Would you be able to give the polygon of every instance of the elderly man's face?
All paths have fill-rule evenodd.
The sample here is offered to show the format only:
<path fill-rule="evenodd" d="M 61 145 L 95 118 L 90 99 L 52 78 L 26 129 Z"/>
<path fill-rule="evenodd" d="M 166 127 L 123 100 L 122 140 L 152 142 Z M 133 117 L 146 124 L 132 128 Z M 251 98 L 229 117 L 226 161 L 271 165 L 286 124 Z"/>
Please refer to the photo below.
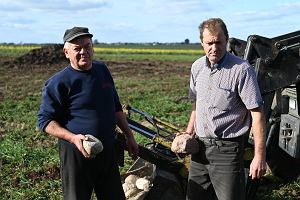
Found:
<path fill-rule="evenodd" d="M 210 31 L 206 28 L 204 29 L 203 34 L 203 38 L 201 43 L 208 59 L 211 65 L 212 64 L 216 64 L 224 55 L 226 51 L 226 47 L 227 43 L 226 37 L 223 31 L 220 27 L 216 27 L 214 31 Z"/>
<path fill-rule="evenodd" d="M 70 42 L 69 43 L 64 49 L 65 56 L 69 59 L 72 67 L 77 70 L 86 70 L 90 69 L 92 65 L 93 53 L 93 45 L 90 37 L 84 36 L 83 36 L 75 39 Z"/>

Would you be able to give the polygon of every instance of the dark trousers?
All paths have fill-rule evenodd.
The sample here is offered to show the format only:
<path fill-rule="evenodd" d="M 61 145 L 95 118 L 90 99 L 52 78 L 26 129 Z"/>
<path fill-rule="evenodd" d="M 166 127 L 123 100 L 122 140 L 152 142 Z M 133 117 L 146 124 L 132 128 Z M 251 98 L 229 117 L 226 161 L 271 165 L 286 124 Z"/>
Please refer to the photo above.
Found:
<path fill-rule="evenodd" d="M 90 200 L 93 191 L 93 189 L 98 199 L 105 200 L 124 200 L 125 196 L 123 191 L 118 167 L 115 161 L 113 149 L 104 148 L 104 150 L 93 159 L 86 159 L 79 151 L 75 146 L 71 144 L 64 141 L 59 141 L 60 166 L 62 182 L 63 198 L 65 200 Z"/>
<path fill-rule="evenodd" d="M 215 199 L 222 200 L 245 200 L 245 178 L 243 160 L 243 136 L 237 138 L 224 140 L 203 138 L 199 139 L 200 149 L 199 153 L 192 155 L 187 188 L 187 200 L 211 200 Z"/>

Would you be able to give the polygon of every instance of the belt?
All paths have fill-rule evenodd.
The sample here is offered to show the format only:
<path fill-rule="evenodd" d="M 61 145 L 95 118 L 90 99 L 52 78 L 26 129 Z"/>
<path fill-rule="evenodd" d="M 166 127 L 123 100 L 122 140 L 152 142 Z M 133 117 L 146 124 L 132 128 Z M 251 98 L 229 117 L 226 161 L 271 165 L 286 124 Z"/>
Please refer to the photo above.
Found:
<path fill-rule="evenodd" d="M 221 143 L 222 145 L 222 141 L 240 142 L 242 142 L 244 137 L 243 135 L 240 136 L 232 138 L 212 138 L 200 137 L 196 137 L 196 138 L 204 143 L 204 144 L 209 145 L 218 145 L 218 147 Z"/>

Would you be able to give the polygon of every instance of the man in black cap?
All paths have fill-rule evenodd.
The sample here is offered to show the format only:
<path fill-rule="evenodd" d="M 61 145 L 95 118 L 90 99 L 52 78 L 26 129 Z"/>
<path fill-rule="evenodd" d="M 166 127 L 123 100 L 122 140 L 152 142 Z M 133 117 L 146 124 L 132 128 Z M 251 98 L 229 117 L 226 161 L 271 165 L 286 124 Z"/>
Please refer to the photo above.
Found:
<path fill-rule="evenodd" d="M 81 200 L 90 199 L 93 189 L 98 199 L 105 200 L 112 200 L 126 199 L 122 187 L 118 167 L 114 157 L 114 151 L 113 146 L 115 135 L 115 128 L 117 124 L 126 135 L 128 150 L 130 155 L 134 158 L 138 155 L 138 147 L 124 115 L 114 83 L 110 73 L 106 65 L 102 62 L 93 61 L 93 53 L 92 34 L 84 27 L 76 27 L 66 30 L 63 38 L 64 42 L 64 53 L 66 58 L 70 60 L 70 64 L 64 69 L 48 79 L 43 89 L 42 96 L 42 101 L 38 115 L 38 123 L 41 130 L 53 136 L 59 138 L 59 152 L 60 158 L 63 195 L 64 199 L 73 200 Z M 103 151 L 92 158 L 85 150 L 83 144 L 87 134 L 94 136 L 102 142 L 103 146 Z"/>

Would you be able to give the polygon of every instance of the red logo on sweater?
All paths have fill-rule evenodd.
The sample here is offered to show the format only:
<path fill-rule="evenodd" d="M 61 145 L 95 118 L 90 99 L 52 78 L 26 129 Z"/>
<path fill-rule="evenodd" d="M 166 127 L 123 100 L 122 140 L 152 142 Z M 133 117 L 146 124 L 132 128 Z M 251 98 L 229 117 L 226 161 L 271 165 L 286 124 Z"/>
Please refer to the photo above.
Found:
<path fill-rule="evenodd" d="M 102 83 L 101 86 L 103 88 L 111 88 L 112 86 L 112 84 L 110 83 Z"/>

